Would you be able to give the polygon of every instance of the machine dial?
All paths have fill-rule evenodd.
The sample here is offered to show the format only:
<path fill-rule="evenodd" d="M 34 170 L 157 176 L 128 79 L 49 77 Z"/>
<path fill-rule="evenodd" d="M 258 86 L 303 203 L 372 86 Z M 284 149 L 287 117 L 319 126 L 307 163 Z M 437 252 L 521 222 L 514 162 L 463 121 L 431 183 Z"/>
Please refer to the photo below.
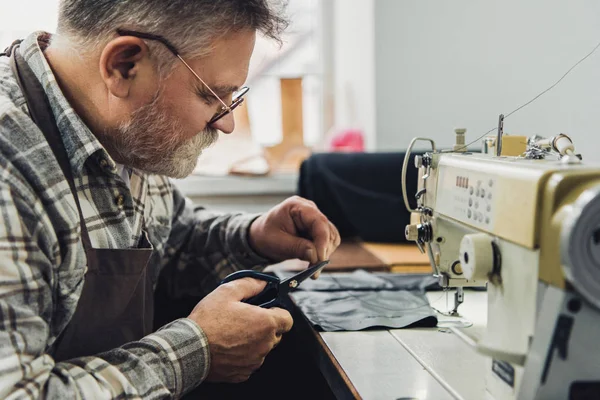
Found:
<path fill-rule="evenodd" d="M 426 223 L 422 224 L 415 224 L 407 225 L 405 229 L 405 235 L 407 240 L 411 241 L 415 241 L 425 243 L 431 241 L 432 232 L 431 225 L 432 224 Z"/>
<path fill-rule="evenodd" d="M 423 160 L 422 156 L 417 155 L 416 157 L 415 155 L 414 162 L 415 168 L 419 169 L 420 168 L 423 166 Z"/>
<path fill-rule="evenodd" d="M 494 254 L 492 238 L 487 234 L 481 232 L 476 234 L 468 234 L 463 237 L 460 246 L 460 261 L 465 277 L 470 280 L 488 280 L 494 268 Z"/>

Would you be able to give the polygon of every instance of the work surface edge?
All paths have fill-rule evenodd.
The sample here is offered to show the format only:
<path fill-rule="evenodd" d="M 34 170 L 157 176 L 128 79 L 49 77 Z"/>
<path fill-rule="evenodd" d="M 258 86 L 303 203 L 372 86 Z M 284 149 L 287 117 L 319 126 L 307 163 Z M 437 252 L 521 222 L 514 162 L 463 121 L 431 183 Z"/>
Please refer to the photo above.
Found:
<path fill-rule="evenodd" d="M 478 353 L 449 328 L 451 318 L 440 316 L 441 322 L 437 328 L 417 328 L 348 332 L 317 332 L 312 329 L 322 340 L 323 350 L 335 359 L 334 365 L 344 377 L 343 381 L 351 385 L 352 390 L 331 387 L 338 398 L 347 398 L 349 392 L 356 391 L 352 398 L 375 399 L 392 399 L 405 398 L 428 399 L 452 399 L 479 400 L 485 397 L 485 357 Z M 476 337 L 480 336 L 484 328 L 486 317 L 487 292 L 467 292 L 465 303 L 459 309 L 466 319 L 474 323 L 472 327 L 462 330 L 469 335 Z M 446 295 L 439 292 L 429 292 L 427 296 L 436 309 L 440 309 Z M 331 376 L 325 376 L 328 381 L 333 380 Z"/>

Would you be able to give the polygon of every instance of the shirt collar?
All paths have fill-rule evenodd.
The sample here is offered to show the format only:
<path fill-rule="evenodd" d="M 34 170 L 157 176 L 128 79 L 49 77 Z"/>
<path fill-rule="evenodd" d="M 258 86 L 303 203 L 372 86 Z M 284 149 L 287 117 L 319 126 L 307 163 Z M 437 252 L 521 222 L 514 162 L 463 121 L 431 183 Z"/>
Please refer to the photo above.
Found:
<path fill-rule="evenodd" d="M 43 53 L 50 41 L 51 35 L 45 32 L 35 32 L 24 39 L 20 46 L 20 51 L 23 57 L 41 84 L 48 99 L 64 144 L 74 175 L 80 174 L 87 159 L 94 154 L 99 153 L 93 158 L 106 160 L 114 166 L 115 163 L 95 136 L 76 113 L 62 92 L 54 75 Z"/>

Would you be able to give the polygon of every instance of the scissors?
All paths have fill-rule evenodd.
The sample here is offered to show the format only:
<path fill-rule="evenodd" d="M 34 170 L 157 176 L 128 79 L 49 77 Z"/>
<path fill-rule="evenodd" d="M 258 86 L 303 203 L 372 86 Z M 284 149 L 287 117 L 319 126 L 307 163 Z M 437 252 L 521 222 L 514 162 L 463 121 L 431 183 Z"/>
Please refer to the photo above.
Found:
<path fill-rule="evenodd" d="M 229 275 L 220 282 L 222 284 L 247 277 L 265 281 L 268 283 L 261 293 L 248 299 L 243 300 L 243 302 L 265 308 L 281 306 L 283 301 L 289 292 L 296 290 L 299 285 L 305 280 L 323 269 L 330 261 L 326 260 L 309 267 L 301 272 L 281 281 L 277 276 L 270 275 L 252 270 L 243 270 L 235 272 Z"/>

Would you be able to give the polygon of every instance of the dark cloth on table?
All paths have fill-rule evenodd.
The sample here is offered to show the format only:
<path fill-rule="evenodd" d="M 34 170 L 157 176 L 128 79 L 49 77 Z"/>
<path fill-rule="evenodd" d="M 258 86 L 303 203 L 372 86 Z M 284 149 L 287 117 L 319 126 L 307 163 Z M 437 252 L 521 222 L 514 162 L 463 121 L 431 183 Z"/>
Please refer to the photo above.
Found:
<path fill-rule="evenodd" d="M 404 205 L 401 181 L 402 169 L 405 153 L 326 153 L 314 154 L 302 163 L 299 176 L 298 195 L 313 201 L 338 229 L 342 237 L 359 237 L 365 241 L 396 243 L 406 242 L 404 231 L 406 225 L 410 223 L 410 214 Z M 407 194 L 412 207 L 415 207 L 415 195 L 417 190 L 418 174 L 414 164 L 414 156 L 410 157 L 407 175 Z"/>
<path fill-rule="evenodd" d="M 297 291 L 291 294 L 292 299 L 315 328 L 325 331 L 355 331 L 371 328 L 433 327 L 437 325 L 437 318 L 425 295 L 425 290 L 438 288 L 436 279 L 429 275 L 371 274 L 361 269 L 350 274 L 334 273 L 321 276 L 317 281 L 304 281 Z M 286 277 L 288 273 L 277 273 L 281 277 Z"/>
<path fill-rule="evenodd" d="M 323 291 L 370 290 L 398 290 L 423 291 L 442 290 L 438 283 L 438 279 L 430 274 L 414 274 L 378 273 L 371 273 L 361 269 L 350 273 L 329 273 L 323 274 L 316 280 L 306 280 L 298 287 L 298 291 Z M 297 272 L 277 271 L 276 274 L 280 279 L 284 279 L 296 273 Z"/>

